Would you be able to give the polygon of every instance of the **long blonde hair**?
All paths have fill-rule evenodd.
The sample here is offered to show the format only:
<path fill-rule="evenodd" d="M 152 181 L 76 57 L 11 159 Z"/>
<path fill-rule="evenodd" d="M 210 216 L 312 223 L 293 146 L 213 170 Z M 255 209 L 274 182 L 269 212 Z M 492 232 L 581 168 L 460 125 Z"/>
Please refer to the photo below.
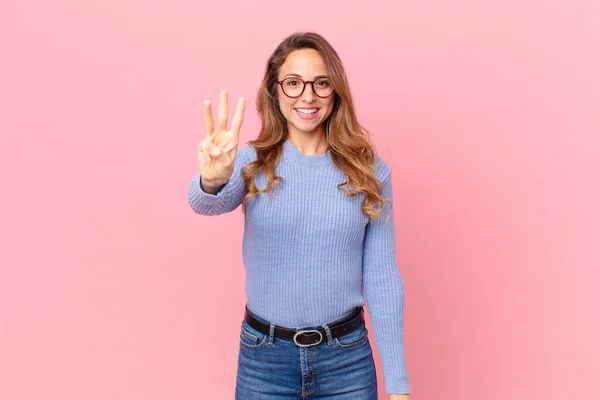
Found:
<path fill-rule="evenodd" d="M 325 122 L 325 135 L 334 164 L 347 176 L 347 181 L 339 184 L 337 188 L 350 198 L 362 192 L 366 195 L 361 207 L 362 212 L 370 218 L 381 218 L 380 214 L 386 201 L 392 206 L 390 201 L 381 197 L 383 185 L 374 175 L 375 150 L 370 140 L 370 133 L 359 124 L 354 107 L 346 74 L 339 56 L 330 44 L 320 35 L 313 32 L 292 34 L 280 43 L 268 60 L 265 73 L 257 97 L 257 110 L 263 123 L 257 139 L 247 142 L 256 149 L 257 159 L 243 168 L 242 173 L 248 192 L 242 203 L 243 213 L 248 201 L 262 192 L 269 194 L 282 178 L 274 173 L 275 169 L 283 151 L 283 145 L 287 138 L 287 121 L 279 109 L 277 80 L 278 72 L 288 55 L 293 51 L 308 48 L 318 51 L 325 62 L 335 94 L 334 104 L 332 112 Z M 262 170 L 267 180 L 267 187 L 259 190 L 254 183 L 255 175 Z"/>

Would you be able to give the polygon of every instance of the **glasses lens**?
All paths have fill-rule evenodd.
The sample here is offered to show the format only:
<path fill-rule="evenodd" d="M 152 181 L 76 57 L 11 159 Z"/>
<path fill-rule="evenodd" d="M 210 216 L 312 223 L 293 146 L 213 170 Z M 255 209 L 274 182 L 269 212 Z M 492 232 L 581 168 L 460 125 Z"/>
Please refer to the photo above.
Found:
<path fill-rule="evenodd" d="M 295 78 L 288 78 L 282 81 L 282 88 L 285 94 L 290 97 L 296 97 L 298 96 L 303 92 L 304 84 L 302 80 Z"/>
<path fill-rule="evenodd" d="M 316 81 L 315 81 L 313 86 L 316 94 L 321 97 L 326 97 L 332 94 L 333 92 L 333 88 L 329 80 L 327 79 L 320 79 Z"/>

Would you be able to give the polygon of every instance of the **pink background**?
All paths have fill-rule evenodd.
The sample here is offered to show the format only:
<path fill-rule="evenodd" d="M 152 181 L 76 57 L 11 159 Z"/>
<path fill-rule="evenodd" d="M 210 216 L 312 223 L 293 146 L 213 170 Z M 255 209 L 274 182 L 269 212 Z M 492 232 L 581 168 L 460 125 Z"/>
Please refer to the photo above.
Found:
<path fill-rule="evenodd" d="M 202 100 L 218 101 L 218 90 L 228 88 L 234 101 L 243 94 L 250 101 L 242 131 L 242 143 L 256 137 L 259 123 L 253 104 L 268 55 L 287 34 L 299 30 L 317 30 L 332 42 L 346 66 L 361 122 L 375 135 L 375 144 L 394 172 L 399 265 L 406 287 L 406 352 L 414 399 L 591 399 L 600 393 L 599 295 L 600 179 L 600 7 L 597 1 L 528 1 L 326 2 L 320 3 L 97 0 L 3 1 L 0 6 L 0 111 L 2 195 L 0 201 L 0 398 L 4 400 L 233 399 L 245 274 L 241 260 L 242 210 L 215 218 L 196 216 L 187 205 L 187 185 L 196 172 L 196 143 L 203 137 Z M 377 354 L 380 396 L 384 398 L 383 375 Z"/>

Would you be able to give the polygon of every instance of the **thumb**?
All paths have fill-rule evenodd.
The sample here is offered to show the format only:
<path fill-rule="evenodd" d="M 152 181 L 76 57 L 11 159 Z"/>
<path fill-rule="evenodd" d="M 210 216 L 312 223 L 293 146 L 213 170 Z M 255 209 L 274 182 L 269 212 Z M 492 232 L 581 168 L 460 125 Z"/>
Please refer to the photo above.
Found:
<path fill-rule="evenodd" d="M 212 156 L 218 156 L 222 154 L 222 150 L 217 146 L 210 142 L 207 142 L 204 147 L 207 152 Z"/>

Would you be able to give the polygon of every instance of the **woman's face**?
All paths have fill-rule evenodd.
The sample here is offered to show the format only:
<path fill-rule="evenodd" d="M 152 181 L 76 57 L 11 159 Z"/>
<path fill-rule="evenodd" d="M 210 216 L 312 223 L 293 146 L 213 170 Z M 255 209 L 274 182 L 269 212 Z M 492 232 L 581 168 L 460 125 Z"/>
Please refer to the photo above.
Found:
<path fill-rule="evenodd" d="M 323 123 L 329 116 L 333 109 L 335 94 L 325 97 L 319 97 L 314 93 L 312 85 L 308 82 L 300 96 L 293 98 L 288 97 L 284 92 L 281 85 L 278 85 L 278 95 L 279 107 L 288 124 L 288 132 L 317 133 L 323 131 Z M 278 76 L 278 82 L 290 77 L 295 77 L 304 81 L 320 80 L 319 87 L 324 88 L 327 84 L 331 85 L 325 63 L 319 52 L 313 49 L 300 49 L 290 53 L 280 68 Z M 289 84 L 293 85 L 302 84 L 296 81 Z M 326 78 L 324 81 L 319 78 Z"/>

